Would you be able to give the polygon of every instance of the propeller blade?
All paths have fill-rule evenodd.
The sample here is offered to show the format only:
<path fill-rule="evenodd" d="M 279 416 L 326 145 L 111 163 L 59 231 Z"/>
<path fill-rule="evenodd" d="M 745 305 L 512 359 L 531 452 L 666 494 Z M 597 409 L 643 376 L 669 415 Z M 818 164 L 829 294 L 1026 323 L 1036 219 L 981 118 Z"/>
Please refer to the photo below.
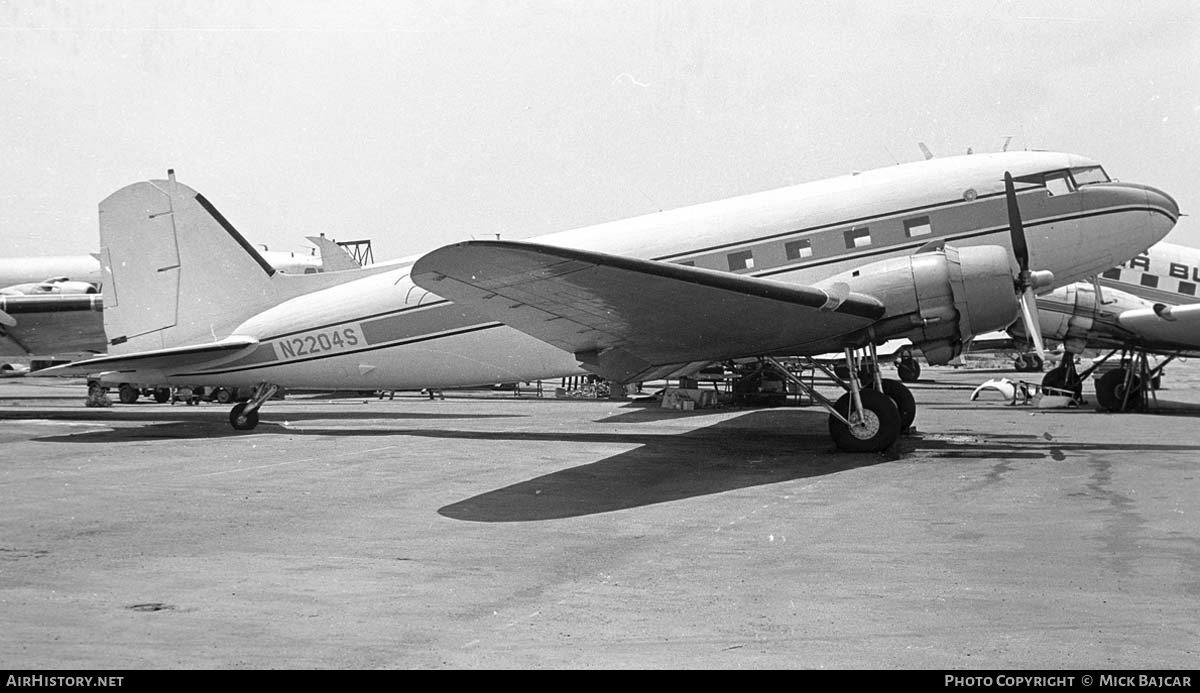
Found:
<path fill-rule="evenodd" d="M 1014 253 L 1022 274 L 1029 271 L 1029 255 L 1021 216 L 1015 192 L 1015 187 L 1011 174 L 1006 171 L 1004 175 L 1005 189 L 1010 229 L 1010 235 Z"/>
<path fill-rule="evenodd" d="M 1033 343 L 1035 351 L 1040 359 L 1045 363 L 1045 349 L 1040 329 L 1040 322 L 1035 295 L 1032 287 L 1026 287 L 1019 300 L 1022 315 L 1026 333 Z"/>

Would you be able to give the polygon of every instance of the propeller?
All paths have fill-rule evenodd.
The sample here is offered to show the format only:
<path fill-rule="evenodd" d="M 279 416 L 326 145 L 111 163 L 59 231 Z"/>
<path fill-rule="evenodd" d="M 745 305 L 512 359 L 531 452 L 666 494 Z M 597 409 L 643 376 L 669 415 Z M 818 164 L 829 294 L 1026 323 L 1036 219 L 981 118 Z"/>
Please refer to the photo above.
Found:
<path fill-rule="evenodd" d="M 1046 270 L 1034 272 L 1029 268 L 1029 252 L 1014 186 L 1013 178 L 1009 172 L 1005 172 L 1004 179 L 1011 240 L 1019 271 L 1014 280 L 1014 287 L 1019 296 L 1019 302 L 1026 333 L 1030 337 L 1039 358 L 1045 362 L 1045 349 L 1041 334 L 1035 293 L 1035 289 L 1052 284 L 1054 275 Z"/>

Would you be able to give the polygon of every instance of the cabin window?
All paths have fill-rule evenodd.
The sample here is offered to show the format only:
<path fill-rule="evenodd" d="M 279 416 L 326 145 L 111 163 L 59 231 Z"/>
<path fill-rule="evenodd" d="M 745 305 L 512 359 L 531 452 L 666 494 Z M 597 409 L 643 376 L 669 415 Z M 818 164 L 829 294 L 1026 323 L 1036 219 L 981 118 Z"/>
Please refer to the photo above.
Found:
<path fill-rule="evenodd" d="M 869 227 L 864 227 L 847 230 L 844 233 L 847 250 L 869 246 L 871 242 Z"/>
<path fill-rule="evenodd" d="M 1106 279 L 1119 280 L 1121 275 L 1121 271 L 1120 268 L 1113 268 L 1103 272 L 1101 276 Z"/>
<path fill-rule="evenodd" d="M 1044 178 L 1044 184 L 1049 193 L 1053 196 L 1064 195 L 1073 192 L 1073 189 L 1069 174 L 1066 172 L 1047 173 Z"/>
<path fill-rule="evenodd" d="M 1182 294 L 1192 295 L 1192 296 L 1196 295 L 1196 283 L 1181 281 L 1178 288 L 1178 292 Z"/>
<path fill-rule="evenodd" d="M 1159 279 L 1157 275 L 1145 273 L 1142 276 L 1140 281 L 1141 285 L 1150 288 L 1157 288 Z"/>
<path fill-rule="evenodd" d="M 802 239 L 788 242 L 785 245 L 786 259 L 793 260 L 811 257 L 813 253 L 810 239 Z"/>
<path fill-rule="evenodd" d="M 915 218 L 904 220 L 904 226 L 906 235 L 910 238 L 928 235 L 932 232 L 930 219 L 927 215 Z"/>
<path fill-rule="evenodd" d="M 747 250 L 731 253 L 727 256 L 728 260 L 729 269 L 734 271 L 750 269 L 754 267 L 753 255 L 751 250 Z"/>

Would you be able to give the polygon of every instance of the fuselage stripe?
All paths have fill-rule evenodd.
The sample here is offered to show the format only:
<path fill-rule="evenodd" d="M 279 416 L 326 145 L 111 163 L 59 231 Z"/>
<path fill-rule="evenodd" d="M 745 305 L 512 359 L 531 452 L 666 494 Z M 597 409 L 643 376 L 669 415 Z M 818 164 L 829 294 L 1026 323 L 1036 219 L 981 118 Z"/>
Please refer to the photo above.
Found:
<path fill-rule="evenodd" d="M 389 348 L 462 335 L 503 326 L 503 323 L 493 322 L 451 331 L 427 335 L 374 345 L 351 351 L 330 352 L 299 359 L 295 359 L 284 361 L 273 361 L 249 365 L 245 367 L 172 374 L 171 377 L 200 377 L 238 372 L 251 371 L 257 369 L 285 365 L 297 364 L 334 357 L 358 354 Z"/>

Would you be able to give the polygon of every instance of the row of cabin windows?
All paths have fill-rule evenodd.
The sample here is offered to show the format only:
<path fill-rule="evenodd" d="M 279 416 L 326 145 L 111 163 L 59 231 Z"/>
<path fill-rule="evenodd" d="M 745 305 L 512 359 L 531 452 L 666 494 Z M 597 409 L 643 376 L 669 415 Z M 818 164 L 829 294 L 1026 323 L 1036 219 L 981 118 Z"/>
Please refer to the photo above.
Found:
<path fill-rule="evenodd" d="M 812 240 L 805 238 L 786 242 L 784 246 L 786 260 L 798 260 L 813 257 Z M 870 246 L 872 242 L 869 227 L 856 227 L 843 232 L 846 249 L 851 250 Z M 903 221 L 907 238 L 915 238 L 932 234 L 930 218 L 926 215 Z M 754 269 L 753 251 L 748 249 L 729 253 L 727 257 L 728 266 L 731 271 Z M 693 262 L 686 262 L 682 264 L 693 265 Z"/>
<path fill-rule="evenodd" d="M 1152 274 L 1143 272 L 1139 280 L 1140 284 L 1148 288 L 1157 288 L 1159 283 L 1159 276 Z M 1177 292 L 1183 294 L 1196 296 L 1197 286 L 1194 282 L 1179 281 Z M 1108 279 L 1116 280 L 1120 280 L 1121 276 L 1121 270 L 1117 267 L 1103 272 L 1101 276 Z"/>

